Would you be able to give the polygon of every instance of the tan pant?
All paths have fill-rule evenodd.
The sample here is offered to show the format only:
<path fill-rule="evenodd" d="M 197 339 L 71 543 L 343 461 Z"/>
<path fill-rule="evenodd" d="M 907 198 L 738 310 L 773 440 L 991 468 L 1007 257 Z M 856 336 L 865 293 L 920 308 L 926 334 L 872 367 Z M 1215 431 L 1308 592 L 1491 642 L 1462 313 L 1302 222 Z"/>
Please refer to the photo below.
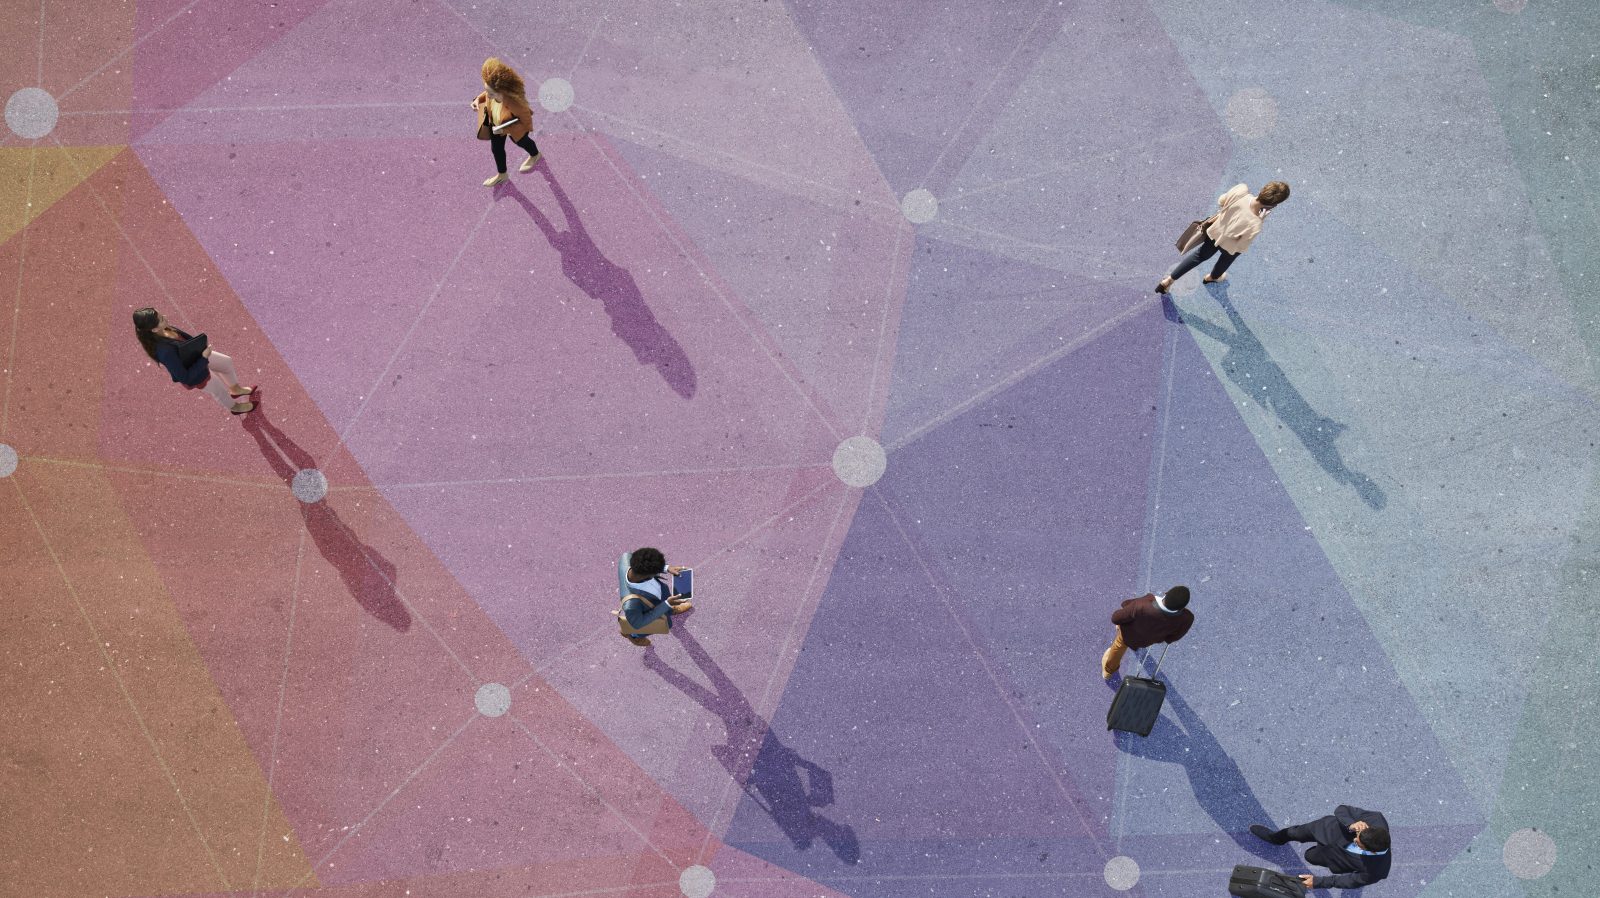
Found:
<path fill-rule="evenodd" d="M 1102 666 L 1104 678 L 1109 679 L 1117 672 L 1128 648 L 1124 641 L 1120 627 L 1117 627 L 1113 642 L 1103 655 Z"/>

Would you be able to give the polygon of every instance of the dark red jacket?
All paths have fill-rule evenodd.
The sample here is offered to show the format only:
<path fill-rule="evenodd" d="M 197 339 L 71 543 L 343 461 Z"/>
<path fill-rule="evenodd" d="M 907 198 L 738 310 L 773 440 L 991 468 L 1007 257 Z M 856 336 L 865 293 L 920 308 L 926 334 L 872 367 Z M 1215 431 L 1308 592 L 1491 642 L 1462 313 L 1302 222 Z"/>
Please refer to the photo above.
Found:
<path fill-rule="evenodd" d="M 1194 621 L 1194 614 L 1186 608 L 1175 614 L 1167 613 L 1156 605 L 1154 594 L 1147 594 L 1141 597 L 1127 600 L 1111 615 L 1111 622 L 1120 627 L 1124 643 L 1131 649 L 1143 649 L 1157 643 L 1178 641 L 1187 633 Z"/>

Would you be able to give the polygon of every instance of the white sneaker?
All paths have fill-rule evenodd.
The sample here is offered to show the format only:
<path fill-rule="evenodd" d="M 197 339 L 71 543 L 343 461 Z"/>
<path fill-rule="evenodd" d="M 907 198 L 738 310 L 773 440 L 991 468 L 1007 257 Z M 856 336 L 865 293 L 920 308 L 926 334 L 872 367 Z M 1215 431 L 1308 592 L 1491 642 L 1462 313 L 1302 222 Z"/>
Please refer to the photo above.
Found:
<path fill-rule="evenodd" d="M 528 157 L 520 166 L 519 173 L 526 173 L 531 172 L 537 163 L 542 157 L 542 153 Z"/>
<path fill-rule="evenodd" d="M 498 173 L 498 174 L 484 181 L 482 186 L 489 187 L 493 187 L 506 182 L 509 180 L 508 175 L 504 173 Z"/>

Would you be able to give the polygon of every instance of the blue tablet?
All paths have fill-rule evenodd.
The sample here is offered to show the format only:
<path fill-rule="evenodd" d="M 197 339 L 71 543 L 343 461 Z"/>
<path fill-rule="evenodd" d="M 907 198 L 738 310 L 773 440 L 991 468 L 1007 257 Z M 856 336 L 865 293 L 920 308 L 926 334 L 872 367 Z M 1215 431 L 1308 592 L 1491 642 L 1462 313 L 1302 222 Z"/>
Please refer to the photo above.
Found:
<path fill-rule="evenodd" d="M 678 573 L 673 576 L 672 593 L 688 598 L 692 596 L 693 578 L 692 573 L 692 569 L 686 569 Z"/>

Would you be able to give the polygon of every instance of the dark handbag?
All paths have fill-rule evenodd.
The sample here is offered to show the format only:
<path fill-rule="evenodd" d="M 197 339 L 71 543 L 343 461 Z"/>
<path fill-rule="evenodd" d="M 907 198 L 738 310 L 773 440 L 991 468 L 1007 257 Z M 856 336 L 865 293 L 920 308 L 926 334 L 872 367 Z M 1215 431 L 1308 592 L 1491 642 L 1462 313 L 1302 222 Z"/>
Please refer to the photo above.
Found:
<path fill-rule="evenodd" d="M 1181 253 L 1186 253 L 1205 238 L 1205 230 L 1215 221 L 1216 215 L 1208 218 L 1191 222 L 1184 230 L 1176 242 L 1176 248 Z"/>
<path fill-rule="evenodd" d="M 180 364 L 186 368 L 194 365 L 196 361 L 203 357 L 208 345 L 207 335 L 202 333 L 177 344 L 175 348 Z"/>
<path fill-rule="evenodd" d="M 485 104 L 479 123 L 477 133 L 477 139 L 482 140 L 490 140 L 493 135 L 489 111 Z"/>

